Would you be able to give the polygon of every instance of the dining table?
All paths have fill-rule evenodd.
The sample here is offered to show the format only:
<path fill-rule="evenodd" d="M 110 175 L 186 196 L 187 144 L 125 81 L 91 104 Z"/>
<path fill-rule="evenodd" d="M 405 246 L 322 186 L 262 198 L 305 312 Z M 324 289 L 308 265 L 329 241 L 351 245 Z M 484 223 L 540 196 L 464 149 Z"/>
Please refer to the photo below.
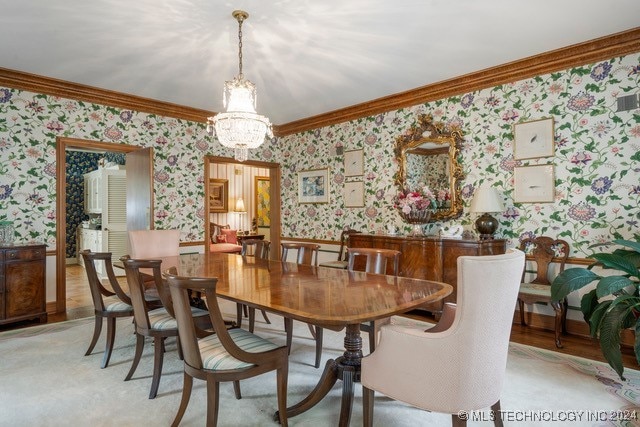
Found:
<path fill-rule="evenodd" d="M 162 271 L 175 267 L 179 276 L 217 278 L 216 296 L 296 320 L 336 331 L 345 330 L 344 353 L 339 357 L 327 361 L 317 384 L 303 400 L 287 408 L 287 417 L 294 417 L 313 407 L 329 393 L 338 380 L 342 380 L 342 394 L 339 426 L 348 426 L 353 406 L 354 384 L 360 382 L 360 369 L 363 345 L 360 330 L 360 324 L 404 313 L 427 303 L 437 302 L 448 296 L 454 290 L 449 284 L 425 280 L 298 264 L 274 260 L 262 260 L 254 257 L 223 253 L 206 253 L 202 254 L 188 254 L 162 258 Z M 273 418 L 279 420 L 277 411 Z"/>

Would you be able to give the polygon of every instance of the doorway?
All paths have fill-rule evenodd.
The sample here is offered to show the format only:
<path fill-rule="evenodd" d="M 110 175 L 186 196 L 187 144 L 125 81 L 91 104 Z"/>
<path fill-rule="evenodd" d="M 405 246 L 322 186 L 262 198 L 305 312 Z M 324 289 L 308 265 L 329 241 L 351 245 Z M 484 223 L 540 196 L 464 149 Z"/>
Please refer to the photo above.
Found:
<path fill-rule="evenodd" d="M 128 153 L 141 150 L 141 147 L 124 144 L 100 142 L 70 138 L 57 138 L 56 158 L 57 168 L 56 172 L 57 182 L 57 201 L 56 206 L 57 210 L 56 241 L 56 313 L 63 313 L 66 311 L 67 289 L 66 246 L 67 236 L 67 161 L 66 157 L 67 151 L 85 151 L 119 153 Z M 78 280 L 77 270 L 73 277 Z"/>
<path fill-rule="evenodd" d="M 209 183 L 210 178 L 220 178 L 215 176 L 211 176 L 212 165 L 234 165 L 252 168 L 268 169 L 269 191 L 269 236 L 272 248 L 279 248 L 281 231 L 280 214 L 281 199 L 280 182 L 281 172 L 279 163 L 248 160 L 243 162 L 239 162 L 232 158 L 212 156 L 206 156 L 204 163 L 205 170 L 204 177 L 205 183 Z M 209 185 L 205 185 L 205 251 L 208 252 L 210 247 L 210 238 L 211 234 L 209 209 L 210 191 Z M 246 229 L 250 229 L 252 219 L 242 221 L 242 226 Z M 272 250 L 270 253 L 270 258 L 279 259 L 279 250 Z M 241 194 L 246 200 L 255 200 L 255 194 Z M 229 212 L 233 213 L 235 200 L 230 200 L 228 204 L 229 206 Z M 250 217 L 254 216 L 252 211 Z"/>

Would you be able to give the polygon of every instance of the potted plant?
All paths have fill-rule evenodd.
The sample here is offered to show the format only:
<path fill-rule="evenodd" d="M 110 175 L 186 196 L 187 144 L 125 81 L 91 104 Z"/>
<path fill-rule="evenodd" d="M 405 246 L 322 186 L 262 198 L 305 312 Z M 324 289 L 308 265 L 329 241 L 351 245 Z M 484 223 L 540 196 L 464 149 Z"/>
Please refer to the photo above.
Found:
<path fill-rule="evenodd" d="M 618 239 L 609 243 L 593 245 L 591 248 L 615 244 L 625 247 L 616 249 L 610 253 L 597 253 L 590 256 L 596 261 L 586 268 L 573 268 L 567 269 L 556 277 L 551 286 L 551 299 L 559 302 L 569 294 L 597 280 L 597 286 L 582 297 L 580 307 L 586 321 L 590 326 L 590 336 L 599 339 L 601 349 L 604 357 L 623 380 L 623 366 L 620 345 L 620 337 L 623 329 L 632 328 L 636 336 L 634 348 L 636 359 L 640 362 L 640 241 L 631 241 Z M 592 271 L 597 265 L 605 270 L 614 269 L 620 274 L 601 276 Z"/>

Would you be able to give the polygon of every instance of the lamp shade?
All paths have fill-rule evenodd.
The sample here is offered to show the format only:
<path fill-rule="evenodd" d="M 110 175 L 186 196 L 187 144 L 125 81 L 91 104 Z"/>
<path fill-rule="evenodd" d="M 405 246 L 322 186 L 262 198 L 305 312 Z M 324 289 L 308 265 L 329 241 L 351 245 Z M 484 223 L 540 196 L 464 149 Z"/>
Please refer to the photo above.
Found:
<path fill-rule="evenodd" d="M 504 208 L 499 195 L 496 189 L 486 184 L 482 184 L 475 192 L 470 207 L 470 211 L 475 213 L 496 212 L 501 212 Z"/>
<path fill-rule="evenodd" d="M 238 212 L 245 212 L 245 206 L 242 198 L 238 198 L 236 201 L 235 207 L 235 211 Z"/>

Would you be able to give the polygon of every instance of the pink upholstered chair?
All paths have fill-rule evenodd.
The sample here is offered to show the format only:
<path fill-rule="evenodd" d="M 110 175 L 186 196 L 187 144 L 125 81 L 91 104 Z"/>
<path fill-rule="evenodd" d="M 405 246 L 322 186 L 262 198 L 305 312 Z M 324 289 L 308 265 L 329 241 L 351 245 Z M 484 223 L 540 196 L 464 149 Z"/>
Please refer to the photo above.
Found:
<path fill-rule="evenodd" d="M 524 261 L 524 253 L 518 250 L 511 250 L 505 254 L 493 256 L 463 256 L 458 258 L 458 283 L 457 306 L 452 324 L 440 332 L 427 333 L 421 328 L 392 325 L 386 325 L 381 328 L 381 336 L 375 352 L 362 359 L 361 381 L 363 386 L 364 426 L 371 426 L 373 422 L 374 391 L 428 411 L 452 414 L 453 425 L 466 425 L 466 421 L 457 416 L 460 411 L 472 411 L 490 407 L 495 411 L 500 411 L 500 396 L 503 386 L 514 305 L 517 298 Z M 496 417 L 496 425 L 501 425 L 500 416 Z"/>

